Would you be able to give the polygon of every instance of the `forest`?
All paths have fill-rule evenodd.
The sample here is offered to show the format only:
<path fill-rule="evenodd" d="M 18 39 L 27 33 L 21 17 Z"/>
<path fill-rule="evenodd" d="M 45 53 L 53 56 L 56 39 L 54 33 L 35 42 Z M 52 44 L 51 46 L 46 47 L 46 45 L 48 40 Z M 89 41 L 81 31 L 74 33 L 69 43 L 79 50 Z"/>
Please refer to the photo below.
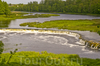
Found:
<path fill-rule="evenodd" d="M 30 2 L 27 4 L 19 4 L 16 6 L 11 6 L 10 9 L 13 10 L 18 11 L 22 11 L 37 12 L 50 12 L 65 13 L 79 13 L 88 14 L 86 13 L 93 14 L 100 14 L 100 0 L 65 0 L 67 1 L 59 0 L 41 0 L 41 2 L 39 3 L 36 1 Z"/>
<path fill-rule="evenodd" d="M 6 17 L 9 13 L 10 15 L 10 10 L 8 4 L 5 2 L 0 0 L 0 15 L 6 15 Z"/>

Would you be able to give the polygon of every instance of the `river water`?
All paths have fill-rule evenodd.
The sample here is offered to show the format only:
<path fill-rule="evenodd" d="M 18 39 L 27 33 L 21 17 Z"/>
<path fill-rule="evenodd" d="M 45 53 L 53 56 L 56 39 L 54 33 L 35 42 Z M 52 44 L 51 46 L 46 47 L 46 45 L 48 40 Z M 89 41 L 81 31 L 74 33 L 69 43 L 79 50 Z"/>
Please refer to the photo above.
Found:
<path fill-rule="evenodd" d="M 77 39 L 74 37 L 67 35 L 54 34 L 38 33 L 28 33 L 18 32 L 20 33 L 14 32 L 10 32 L 6 33 L 4 32 L 0 32 L 0 40 L 5 44 L 4 48 L 4 53 L 11 51 L 12 51 L 17 48 L 19 52 L 20 51 L 39 51 L 37 52 L 45 51 L 55 53 L 62 53 L 73 54 L 77 54 L 81 57 L 92 58 L 100 58 L 100 52 L 96 50 L 92 50 L 87 48 L 88 47 L 82 46 L 81 45 L 81 44 L 78 39 Z M 28 27 L 22 27 L 18 25 L 25 22 L 37 22 L 35 21 L 41 22 L 53 20 L 71 20 L 86 19 L 100 19 L 100 17 L 89 16 L 85 15 L 74 15 L 64 14 L 60 14 L 60 16 L 54 16 L 47 18 L 34 18 L 20 19 L 12 20 L 8 27 L 9 28 L 19 28 L 23 29 L 21 28 L 36 29 L 40 29 L 42 28 Z M 76 32 L 82 35 L 85 39 L 89 40 L 100 41 L 100 37 L 97 33 L 93 32 L 85 31 L 79 31 L 65 30 L 67 31 Z M 49 29 L 52 30 L 58 30 L 56 29 Z M 41 14 L 43 13 L 39 13 L 37 14 Z M 36 14 L 38 13 L 33 13 Z"/>
<path fill-rule="evenodd" d="M 9 26 L 9 28 L 25 28 L 27 27 L 23 27 L 19 26 L 19 24 L 27 22 L 41 22 L 41 23 L 46 21 L 57 20 L 73 20 L 86 19 L 90 19 L 88 20 L 95 19 L 100 19 L 100 17 L 93 16 L 81 15 L 77 15 L 63 14 L 58 14 L 61 16 L 52 16 L 48 18 L 32 18 L 24 19 L 20 19 L 12 20 Z M 48 14 L 46 13 L 40 13 L 36 12 L 38 13 L 33 13 L 33 15 L 36 14 Z"/>

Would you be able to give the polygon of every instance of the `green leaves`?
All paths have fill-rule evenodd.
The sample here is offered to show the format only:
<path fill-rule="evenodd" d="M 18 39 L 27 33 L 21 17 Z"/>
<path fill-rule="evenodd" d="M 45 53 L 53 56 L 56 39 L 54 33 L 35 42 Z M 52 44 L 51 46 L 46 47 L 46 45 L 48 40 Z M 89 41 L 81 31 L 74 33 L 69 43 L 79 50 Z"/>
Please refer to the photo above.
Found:
<path fill-rule="evenodd" d="M 1 40 L 0 43 L 0 53 L 1 55 L 4 49 L 4 47 L 3 47 L 4 45 Z"/>
<path fill-rule="evenodd" d="M 41 0 L 41 1 L 38 5 L 38 2 L 34 1 L 36 2 L 29 2 L 29 3 L 25 5 L 25 4 L 22 5 L 18 4 L 14 6 L 11 6 L 10 8 L 11 10 L 22 11 L 37 12 L 52 12 L 65 13 L 69 13 L 73 14 L 71 13 L 85 14 L 100 14 L 100 0 L 65 0 L 67 1 L 59 0 Z M 18 6 L 20 7 L 15 7 Z"/>
<path fill-rule="evenodd" d="M 15 49 L 14 52 L 10 51 L 10 54 L 15 54 L 18 49 Z"/>
<path fill-rule="evenodd" d="M 15 49 L 14 52 L 10 51 L 10 55 L 11 54 L 7 62 L 8 65 L 12 57 L 16 52 L 18 49 Z"/>
<path fill-rule="evenodd" d="M 8 16 L 6 15 L 10 14 L 10 11 L 7 3 L 3 1 L 3 2 L 0 0 L 0 15 L 6 14 L 4 15 Z"/>

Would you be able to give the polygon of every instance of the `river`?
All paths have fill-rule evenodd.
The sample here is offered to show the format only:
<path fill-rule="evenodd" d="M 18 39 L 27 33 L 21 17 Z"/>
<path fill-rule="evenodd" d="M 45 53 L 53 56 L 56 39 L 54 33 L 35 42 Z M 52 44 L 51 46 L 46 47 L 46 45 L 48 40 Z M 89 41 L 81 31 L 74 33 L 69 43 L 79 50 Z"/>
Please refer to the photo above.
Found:
<path fill-rule="evenodd" d="M 11 51 L 12 51 L 17 48 L 19 52 L 20 51 L 39 51 L 37 52 L 45 51 L 54 53 L 58 54 L 59 53 L 76 54 L 77 54 L 81 57 L 91 58 L 95 59 L 96 58 L 100 58 L 100 52 L 96 50 L 92 50 L 84 46 L 81 46 L 80 42 L 79 41 L 79 40 L 74 37 L 67 35 L 59 34 L 55 34 L 51 33 L 53 34 L 41 33 L 28 33 L 18 32 L 20 33 L 16 32 L 0 32 L 0 40 L 5 44 L 4 49 L 5 47 L 4 53 Z M 25 22 L 33 22 L 37 21 L 42 23 L 42 22 L 46 21 L 55 20 L 72 20 L 87 19 L 100 19 L 100 17 L 91 16 L 83 15 L 76 15 L 64 14 L 60 14 L 60 16 L 54 16 L 47 18 L 34 18 L 20 19 L 12 20 L 8 27 L 9 28 L 18 28 L 22 29 L 22 28 L 26 29 L 24 28 L 33 29 L 40 29 L 42 28 L 28 27 L 22 27 L 18 25 Z M 100 41 L 100 37 L 97 33 L 93 32 L 86 31 L 64 30 L 65 31 L 69 31 L 78 33 L 82 35 L 85 39 L 89 40 Z M 51 29 L 53 28 L 49 29 L 50 30 L 59 30 L 57 29 Z M 45 14 L 43 13 L 38 13 L 39 14 Z M 37 13 L 33 13 L 33 14 L 37 14 Z"/>

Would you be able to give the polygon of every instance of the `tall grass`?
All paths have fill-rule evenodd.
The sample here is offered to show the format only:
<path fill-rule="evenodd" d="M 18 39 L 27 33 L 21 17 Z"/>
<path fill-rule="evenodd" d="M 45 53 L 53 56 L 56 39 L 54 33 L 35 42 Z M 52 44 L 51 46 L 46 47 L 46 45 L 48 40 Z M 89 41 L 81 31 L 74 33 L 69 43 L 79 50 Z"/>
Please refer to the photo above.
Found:
<path fill-rule="evenodd" d="M 100 19 L 97 19 L 93 20 L 58 20 L 52 21 L 48 21 L 41 23 L 33 22 L 29 22 L 20 24 L 20 26 L 24 26 L 28 25 L 30 27 L 45 28 L 54 28 L 63 29 L 76 30 L 86 31 L 97 32 L 99 35 L 100 33 L 100 26 L 99 28 L 100 24 Z"/>

